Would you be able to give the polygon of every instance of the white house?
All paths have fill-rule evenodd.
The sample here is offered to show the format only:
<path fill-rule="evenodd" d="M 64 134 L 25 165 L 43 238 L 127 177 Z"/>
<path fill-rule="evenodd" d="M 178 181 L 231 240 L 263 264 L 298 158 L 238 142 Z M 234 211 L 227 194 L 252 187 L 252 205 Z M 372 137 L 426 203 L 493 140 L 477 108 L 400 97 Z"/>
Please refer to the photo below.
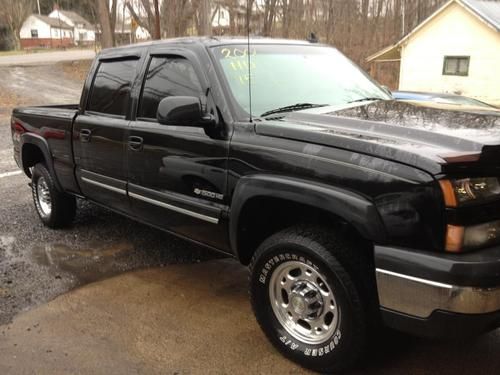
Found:
<path fill-rule="evenodd" d="M 115 31 L 115 38 L 118 44 L 127 44 L 136 42 L 141 41 L 149 40 L 151 37 L 148 31 L 143 27 L 138 25 L 132 18 L 128 18 L 124 20 L 120 18 L 116 20 Z"/>
<path fill-rule="evenodd" d="M 211 15 L 212 13 L 212 28 L 216 30 L 219 29 L 225 29 L 229 28 L 230 24 L 230 16 L 229 7 L 221 1 L 217 1 L 212 4 Z"/>
<path fill-rule="evenodd" d="M 67 47 L 73 45 L 74 42 L 73 27 L 60 20 L 41 15 L 33 14 L 28 17 L 23 24 L 20 30 L 20 40 L 22 48 L 44 48 Z"/>
<path fill-rule="evenodd" d="M 90 45 L 94 43 L 96 37 L 94 28 L 92 24 L 78 14 L 72 11 L 68 11 L 60 10 L 56 8 L 49 15 L 50 18 L 59 19 L 73 28 L 74 43 L 78 45 Z"/>
<path fill-rule="evenodd" d="M 444 5 L 396 44 L 388 47 L 369 57 L 367 61 L 377 64 L 389 61 L 400 61 L 399 90 L 454 93 L 476 98 L 492 104 L 500 105 L 500 2 L 472 0 L 451 0 Z"/>

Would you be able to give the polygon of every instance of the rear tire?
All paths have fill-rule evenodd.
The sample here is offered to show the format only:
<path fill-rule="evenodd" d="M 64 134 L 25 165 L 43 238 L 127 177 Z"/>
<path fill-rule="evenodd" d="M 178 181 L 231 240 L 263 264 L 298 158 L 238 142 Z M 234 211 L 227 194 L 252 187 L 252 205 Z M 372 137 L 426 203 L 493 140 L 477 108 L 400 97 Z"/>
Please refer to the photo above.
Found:
<path fill-rule="evenodd" d="M 71 224 L 76 214 L 76 201 L 75 197 L 62 192 L 58 191 L 53 178 L 47 168 L 43 163 L 37 163 L 33 169 L 32 178 L 32 194 L 36 210 L 44 225 L 51 228 L 59 228 L 67 226 Z"/>
<path fill-rule="evenodd" d="M 277 349 L 288 358 L 309 369 L 321 372 L 332 372 L 343 371 L 353 367 L 365 350 L 368 334 L 368 298 L 364 298 L 367 290 L 363 285 L 370 276 L 365 273 L 369 263 L 360 259 L 359 251 L 354 244 L 340 236 L 332 235 L 329 230 L 318 227 L 294 227 L 272 235 L 260 245 L 253 257 L 250 266 L 250 296 L 253 309 L 258 322 L 264 332 Z"/>

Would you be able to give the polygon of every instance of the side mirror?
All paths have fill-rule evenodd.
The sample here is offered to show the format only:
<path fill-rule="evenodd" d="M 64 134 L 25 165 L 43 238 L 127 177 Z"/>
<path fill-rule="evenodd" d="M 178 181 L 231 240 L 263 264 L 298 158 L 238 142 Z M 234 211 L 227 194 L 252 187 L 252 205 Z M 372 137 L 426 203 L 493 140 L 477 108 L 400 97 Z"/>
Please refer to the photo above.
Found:
<path fill-rule="evenodd" d="M 167 97 L 161 100 L 158 106 L 157 113 L 157 119 L 159 123 L 166 125 L 201 127 L 206 125 L 208 121 L 213 121 L 212 115 L 204 116 L 203 114 L 200 99 L 196 97 L 184 96 L 170 96 L 172 97 Z"/>

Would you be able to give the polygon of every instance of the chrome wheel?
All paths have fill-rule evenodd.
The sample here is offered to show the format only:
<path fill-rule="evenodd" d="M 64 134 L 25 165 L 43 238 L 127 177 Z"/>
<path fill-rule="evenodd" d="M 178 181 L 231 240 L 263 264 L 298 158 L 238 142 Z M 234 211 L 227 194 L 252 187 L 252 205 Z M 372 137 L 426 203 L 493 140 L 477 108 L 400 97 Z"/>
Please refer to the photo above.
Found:
<path fill-rule="evenodd" d="M 288 261 L 283 263 L 274 270 L 269 285 L 269 295 L 273 311 L 278 321 L 294 338 L 309 344 L 320 344 L 328 340 L 336 332 L 340 319 L 340 311 L 337 305 L 333 291 L 326 282 L 326 278 L 311 266 L 299 261 Z"/>
<path fill-rule="evenodd" d="M 37 198 L 38 206 L 40 211 L 43 216 L 50 216 L 52 209 L 52 205 L 49 187 L 44 177 L 39 177 L 36 184 Z"/>

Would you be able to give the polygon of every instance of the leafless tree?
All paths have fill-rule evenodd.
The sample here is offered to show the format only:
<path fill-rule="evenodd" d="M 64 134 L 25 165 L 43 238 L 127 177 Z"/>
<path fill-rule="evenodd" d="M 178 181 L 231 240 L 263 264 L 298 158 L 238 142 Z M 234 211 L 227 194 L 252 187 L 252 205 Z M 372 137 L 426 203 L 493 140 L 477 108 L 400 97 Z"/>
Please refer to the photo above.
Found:
<path fill-rule="evenodd" d="M 97 0 L 97 11 L 100 23 L 101 39 L 101 44 L 102 48 L 108 48 L 114 46 L 114 31 L 111 27 L 111 18 L 110 13 L 109 4 L 108 0 Z"/>
<path fill-rule="evenodd" d="M 212 2 L 209 0 L 201 0 L 198 15 L 199 22 L 198 31 L 200 35 L 210 36 L 212 33 L 211 20 L 212 22 L 212 13 L 211 8 Z"/>
<path fill-rule="evenodd" d="M 34 0 L 0 0 L 0 22 L 6 26 L 13 40 L 16 49 L 20 49 L 20 31 L 23 24 L 27 17 L 33 12 L 34 6 Z"/>
<path fill-rule="evenodd" d="M 159 3 L 158 0 L 141 0 L 140 5 L 141 9 L 136 9 L 133 4 L 129 1 L 126 2 L 126 6 L 130 13 L 130 14 L 137 24 L 138 25 L 148 31 L 148 32 L 152 37 L 154 39 L 161 39 L 161 24 Z M 146 17 L 140 17 L 143 12 L 146 14 Z"/>
<path fill-rule="evenodd" d="M 255 0 L 123 0 L 129 15 L 134 19 L 136 24 L 147 30 L 153 39 L 191 35 L 211 35 L 212 33 L 229 35 L 246 34 L 247 8 L 251 9 L 250 22 L 250 32 L 254 34 L 275 37 L 304 39 L 312 32 L 324 43 L 334 45 L 356 62 L 365 66 L 365 58 L 376 51 L 395 42 L 413 29 L 447 0 Z M 91 15 L 97 14 L 102 46 L 107 47 L 115 44 L 114 33 L 117 20 L 117 8 L 118 0 L 59 0 L 66 7 L 78 9 Z M 0 21 L 8 26 L 19 45 L 19 28 L 33 8 L 33 0 L 0 0 Z M 215 17 L 222 17 L 219 12 L 229 15 L 228 26 L 218 26 L 216 31 L 212 26 Z M 48 8 L 52 0 L 40 0 L 44 9 Z M 88 3 L 90 9 L 81 10 L 83 2 Z M 393 72 L 397 72 L 397 67 L 391 67 Z"/>

